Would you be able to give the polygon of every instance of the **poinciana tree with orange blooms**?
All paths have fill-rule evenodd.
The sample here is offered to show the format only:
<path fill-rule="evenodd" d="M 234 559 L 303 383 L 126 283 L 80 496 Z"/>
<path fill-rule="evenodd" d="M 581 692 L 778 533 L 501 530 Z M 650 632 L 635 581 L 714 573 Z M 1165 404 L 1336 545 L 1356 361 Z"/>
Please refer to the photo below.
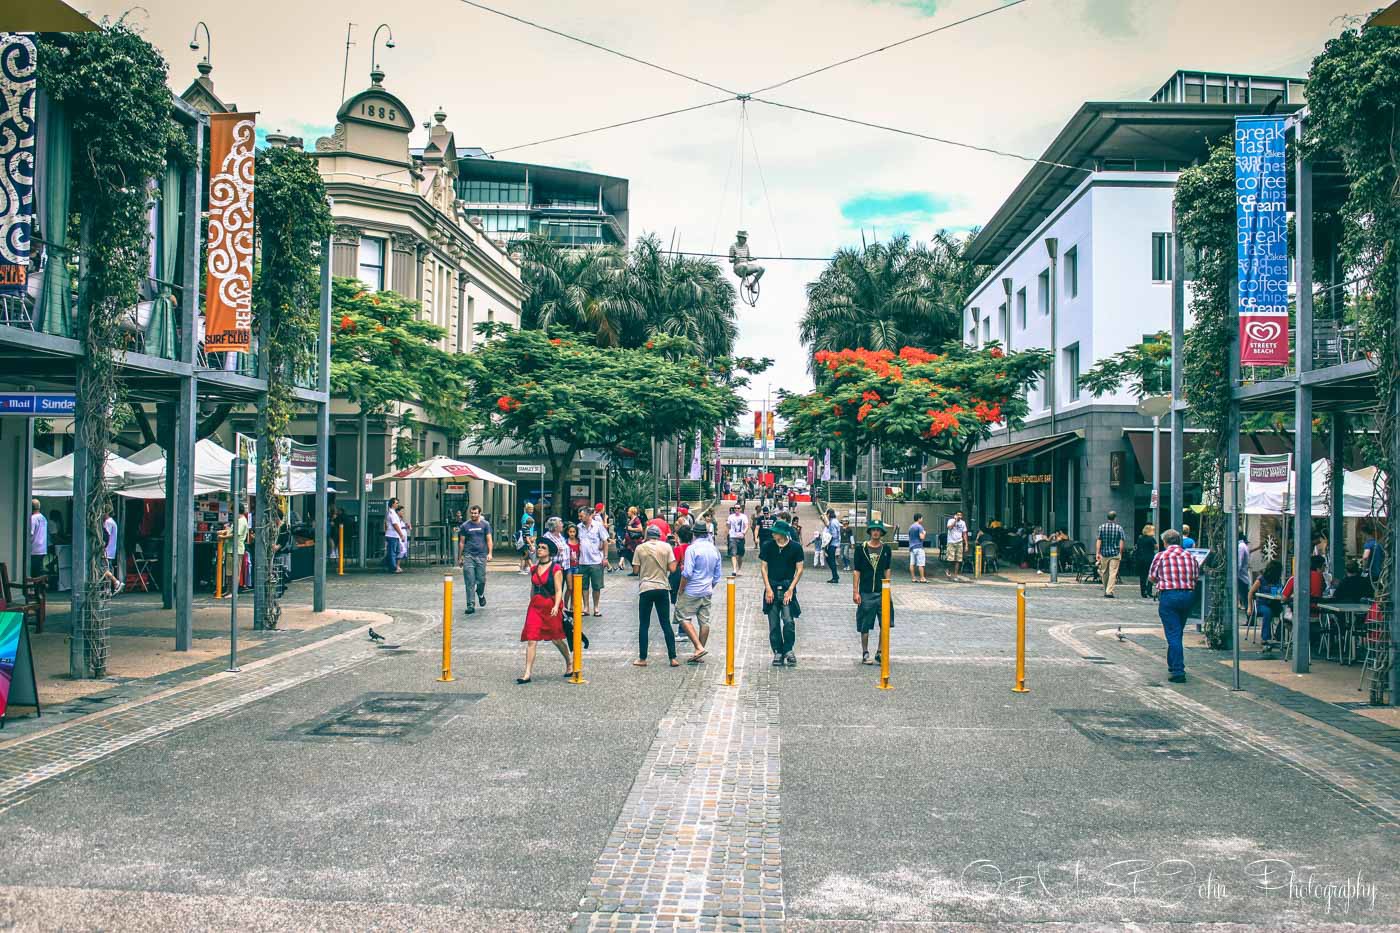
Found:
<path fill-rule="evenodd" d="M 998 346 L 978 350 L 951 343 L 939 353 L 908 346 L 896 352 L 853 349 L 816 353 L 816 388 L 809 394 L 783 397 L 778 410 L 787 423 L 788 445 L 816 456 L 831 446 L 863 451 L 875 448 L 904 457 L 922 455 L 950 460 L 960 472 L 965 471 L 969 456 L 978 443 L 989 438 L 994 428 L 1007 423 L 1016 426 L 1027 412 L 1026 389 L 1036 383 L 1049 364 L 1050 354 L 1043 350 L 1028 350 L 1006 355 Z M 968 511 L 969 484 L 963 484 L 964 511 Z"/>

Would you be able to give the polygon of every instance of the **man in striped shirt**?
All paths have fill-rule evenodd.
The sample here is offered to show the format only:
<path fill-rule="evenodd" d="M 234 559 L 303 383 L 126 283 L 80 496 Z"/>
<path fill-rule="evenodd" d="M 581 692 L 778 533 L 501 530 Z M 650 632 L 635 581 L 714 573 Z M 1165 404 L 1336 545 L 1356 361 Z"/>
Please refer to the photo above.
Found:
<path fill-rule="evenodd" d="M 1170 682 L 1182 683 L 1186 682 L 1182 638 L 1190 609 L 1194 602 L 1194 592 L 1199 576 L 1199 567 L 1194 557 L 1181 546 L 1183 536 L 1173 528 L 1162 534 L 1164 548 L 1153 559 L 1149 572 L 1149 579 L 1157 585 L 1159 593 L 1158 610 L 1167 643 L 1167 660 Z"/>
<path fill-rule="evenodd" d="M 1096 559 L 1103 581 L 1105 598 L 1116 598 L 1114 593 L 1120 567 L 1124 534 L 1122 527 L 1116 521 L 1116 511 L 1108 511 L 1106 521 L 1098 528 L 1095 545 Z"/>

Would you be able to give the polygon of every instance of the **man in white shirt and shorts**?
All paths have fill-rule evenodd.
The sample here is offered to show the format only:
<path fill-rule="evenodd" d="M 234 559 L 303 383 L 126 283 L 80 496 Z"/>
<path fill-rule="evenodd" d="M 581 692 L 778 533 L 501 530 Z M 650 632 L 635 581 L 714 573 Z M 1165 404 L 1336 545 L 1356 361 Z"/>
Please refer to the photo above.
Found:
<path fill-rule="evenodd" d="M 948 579 L 955 579 L 960 573 L 965 554 L 968 529 L 963 517 L 963 513 L 960 509 L 947 523 L 946 544 L 942 556 L 946 563 L 945 568 Z"/>
<path fill-rule="evenodd" d="M 736 576 L 740 575 L 745 554 L 746 538 L 749 528 L 749 520 L 738 504 L 732 504 L 727 518 L 728 540 L 728 554 L 731 563 L 732 573 Z"/>

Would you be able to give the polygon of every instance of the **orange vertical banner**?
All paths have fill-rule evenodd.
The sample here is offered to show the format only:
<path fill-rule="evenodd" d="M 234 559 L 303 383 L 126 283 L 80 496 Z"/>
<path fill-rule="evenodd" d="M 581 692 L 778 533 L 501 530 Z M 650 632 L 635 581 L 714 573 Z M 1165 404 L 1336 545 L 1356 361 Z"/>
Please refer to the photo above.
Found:
<path fill-rule="evenodd" d="M 762 439 L 762 419 L 763 415 L 761 411 L 754 411 L 754 431 L 753 436 L 755 441 L 758 441 Z"/>
<path fill-rule="evenodd" d="M 205 350 L 211 352 L 246 352 L 250 350 L 252 322 L 251 299 L 251 279 L 253 254 L 255 113 L 217 113 L 210 115 L 210 152 L 209 219 L 207 246 L 207 274 L 205 304 L 206 325 Z"/>
<path fill-rule="evenodd" d="M 771 409 L 767 413 L 767 429 L 766 434 L 767 440 L 770 444 L 775 441 L 775 414 Z"/>

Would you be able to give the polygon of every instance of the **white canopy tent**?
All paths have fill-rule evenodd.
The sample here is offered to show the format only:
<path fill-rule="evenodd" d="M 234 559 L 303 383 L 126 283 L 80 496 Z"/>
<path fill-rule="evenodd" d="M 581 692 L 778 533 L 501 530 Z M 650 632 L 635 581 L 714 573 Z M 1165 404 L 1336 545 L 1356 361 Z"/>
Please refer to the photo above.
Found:
<path fill-rule="evenodd" d="M 1373 466 L 1356 472 L 1344 471 L 1343 482 L 1343 517 L 1360 518 L 1376 515 L 1381 506 L 1379 492 L 1376 487 L 1376 472 Z M 1243 513 L 1249 515 L 1267 515 L 1294 514 L 1293 501 L 1296 497 L 1297 478 L 1295 472 L 1290 471 L 1288 485 L 1247 483 Z M 1312 515 L 1321 516 L 1330 514 L 1328 503 L 1330 483 L 1328 461 L 1321 458 L 1312 464 Z"/>
<path fill-rule="evenodd" d="M 74 454 L 69 454 L 42 464 L 36 463 L 32 470 L 32 494 L 37 497 L 67 498 L 73 496 Z M 126 484 L 131 476 L 141 474 L 143 467 L 108 450 L 104 466 L 104 477 L 108 486 L 119 489 Z"/>

